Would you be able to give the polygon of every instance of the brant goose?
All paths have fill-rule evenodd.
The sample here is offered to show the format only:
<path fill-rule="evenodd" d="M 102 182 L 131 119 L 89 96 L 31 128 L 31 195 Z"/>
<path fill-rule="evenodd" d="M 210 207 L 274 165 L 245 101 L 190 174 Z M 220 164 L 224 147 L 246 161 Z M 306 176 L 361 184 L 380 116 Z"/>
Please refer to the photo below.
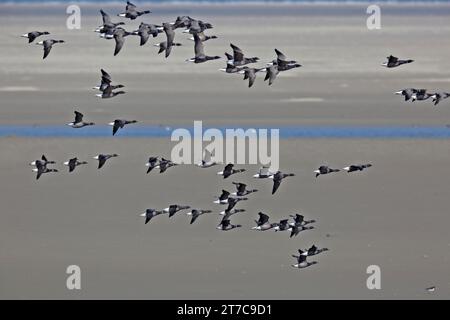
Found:
<path fill-rule="evenodd" d="M 433 102 L 435 106 L 442 100 L 446 99 L 446 98 L 450 97 L 450 93 L 443 92 L 441 93 L 435 93 L 430 97 L 434 100 L 431 101 Z"/>
<path fill-rule="evenodd" d="M 243 51 L 238 47 L 230 43 L 230 45 L 233 51 L 233 58 L 231 62 L 234 66 L 243 66 L 250 63 L 255 63 L 259 61 L 259 59 L 258 57 L 254 57 L 250 58 L 245 57 Z"/>
<path fill-rule="evenodd" d="M 313 172 L 317 175 L 315 175 L 316 179 L 319 175 L 330 174 L 328 173 L 338 172 L 341 170 L 337 169 L 333 169 L 328 167 L 328 166 L 323 165 Z"/>
<path fill-rule="evenodd" d="M 117 14 L 119 15 L 117 16 L 128 18 L 132 20 L 134 20 L 138 17 L 142 15 L 151 13 L 152 12 L 148 10 L 142 11 L 137 11 L 136 9 L 136 5 L 128 1 L 127 2 L 125 12 Z"/>
<path fill-rule="evenodd" d="M 114 136 L 117 132 L 120 129 L 124 128 L 125 125 L 137 123 L 137 121 L 135 120 L 127 120 L 117 119 L 107 125 L 113 126 L 113 130 L 112 135 Z"/>
<path fill-rule="evenodd" d="M 268 178 L 273 179 L 273 183 L 272 194 L 273 194 L 276 192 L 280 185 L 283 179 L 287 177 L 295 176 L 296 175 L 292 173 L 286 174 L 282 173 L 281 171 L 276 171 L 278 172 Z"/>
<path fill-rule="evenodd" d="M 44 49 L 44 53 L 43 58 L 44 59 L 48 56 L 51 50 L 53 45 L 57 43 L 65 43 L 65 41 L 63 40 L 57 40 L 49 39 L 47 40 L 46 40 L 36 43 L 38 45 L 42 45 Z"/>
<path fill-rule="evenodd" d="M 275 49 L 275 51 L 277 55 L 277 59 L 272 61 L 272 65 L 276 65 L 277 66 L 279 71 L 286 71 L 295 68 L 301 67 L 303 65 L 298 64 L 297 61 L 293 60 L 287 60 L 286 56 L 281 52 L 277 49 Z"/>
<path fill-rule="evenodd" d="M 21 36 L 22 37 L 28 38 L 28 43 L 32 43 L 37 37 L 44 35 L 49 35 L 50 33 L 46 31 L 42 32 L 38 31 L 34 31 L 27 33 Z"/>
<path fill-rule="evenodd" d="M 230 192 L 226 191 L 227 190 L 222 190 L 222 192 L 218 199 L 214 201 L 214 203 L 219 204 L 228 204 L 228 200 L 229 198 Z"/>
<path fill-rule="evenodd" d="M 153 218 L 158 215 L 160 215 L 164 213 L 163 211 L 159 211 L 155 209 L 147 209 L 145 210 L 147 211 L 140 215 L 144 217 L 145 217 L 145 224 L 146 224 Z"/>
<path fill-rule="evenodd" d="M 403 95 L 405 97 L 405 101 L 407 101 L 411 99 L 414 93 L 415 93 L 419 90 L 418 89 L 412 88 L 406 88 L 408 89 L 404 89 L 396 92 L 394 93 L 398 95 Z"/>
<path fill-rule="evenodd" d="M 392 55 L 391 54 L 388 58 L 387 56 L 388 61 L 382 63 L 382 66 L 384 66 L 388 68 L 392 68 L 397 67 L 404 64 L 408 64 L 413 62 L 415 61 L 410 59 L 408 60 L 400 60 L 396 57 Z"/>
<path fill-rule="evenodd" d="M 296 260 L 297 258 L 297 263 L 292 265 L 292 267 L 297 268 L 305 268 L 318 263 L 317 262 L 317 261 L 308 262 L 307 259 L 308 254 L 300 249 L 298 250 L 299 254 L 300 255 L 292 255 Z"/>
<path fill-rule="evenodd" d="M 116 44 L 115 45 L 114 56 L 116 56 L 121 50 L 123 46 L 125 41 L 125 37 L 133 34 L 130 32 L 128 32 L 124 29 L 120 27 L 119 27 L 117 28 L 116 28 L 113 34 L 114 39 Z"/>
<path fill-rule="evenodd" d="M 206 62 L 210 60 L 220 59 L 220 57 L 218 56 L 209 56 L 205 55 L 204 50 L 204 46 L 198 35 L 199 34 L 194 34 L 194 39 L 195 43 L 194 47 L 195 57 L 190 59 L 186 60 L 188 62 L 192 62 L 197 64 Z"/>
<path fill-rule="evenodd" d="M 173 204 L 175 205 L 171 205 L 167 208 L 163 209 L 164 214 L 165 213 L 169 213 L 169 218 L 173 216 L 176 213 L 182 210 L 189 209 L 190 209 L 190 206 L 185 206 L 179 205 Z"/>
<path fill-rule="evenodd" d="M 179 43 L 174 43 L 174 39 L 175 35 L 174 29 L 172 25 L 168 23 L 163 23 L 163 29 L 166 35 L 166 41 L 153 45 L 160 48 L 158 52 L 158 54 L 159 54 L 165 51 L 165 57 L 168 58 L 171 52 L 173 46 L 181 46 L 181 44 Z"/>
<path fill-rule="evenodd" d="M 259 212 L 258 215 L 259 215 L 259 219 L 254 221 L 256 222 L 257 226 L 253 227 L 252 226 L 252 230 L 264 231 L 269 230 L 275 227 L 277 225 L 269 223 L 269 216 L 263 213 L 264 212 Z"/>
<path fill-rule="evenodd" d="M 304 220 L 304 216 L 300 214 L 296 214 L 294 215 L 290 215 L 290 217 L 292 217 L 294 221 L 294 222 L 289 223 L 290 226 L 294 226 L 296 225 L 303 226 L 309 224 L 314 223 L 317 221 L 315 220 Z"/>
<path fill-rule="evenodd" d="M 315 245 L 313 245 L 308 249 L 306 251 L 308 256 L 312 256 L 317 255 L 321 253 L 330 250 L 327 248 L 318 249 Z"/>
<path fill-rule="evenodd" d="M 238 224 L 236 225 L 231 224 L 229 219 L 227 219 L 223 218 L 220 223 L 216 228 L 219 230 L 226 231 L 232 230 L 232 229 L 241 227 L 243 226 Z"/>
<path fill-rule="evenodd" d="M 36 179 L 37 181 L 41 176 L 42 174 L 47 173 L 54 172 L 58 172 L 58 170 L 56 169 L 51 169 L 47 168 L 47 163 L 37 160 L 36 163 L 36 168 L 33 168 L 32 170 L 33 172 L 37 172 Z"/>
<path fill-rule="evenodd" d="M 31 166 L 37 166 L 38 161 L 39 162 L 44 165 L 50 164 L 54 164 L 56 163 L 55 161 L 51 161 L 47 160 L 46 156 L 44 155 L 42 155 L 41 160 L 36 160 L 30 163 Z"/>
<path fill-rule="evenodd" d="M 106 99 L 114 97 L 121 94 L 125 94 L 127 92 L 123 91 L 116 91 L 114 92 L 115 89 L 125 87 L 122 85 L 118 85 L 114 86 L 108 85 L 100 94 L 96 94 L 96 96 L 102 98 L 102 99 Z"/>
<path fill-rule="evenodd" d="M 64 166 L 65 165 L 69 167 L 69 172 L 73 172 L 76 167 L 80 165 L 87 164 L 89 163 L 85 161 L 77 161 L 79 160 L 75 157 L 66 162 L 64 162 Z"/>
<path fill-rule="evenodd" d="M 155 168 L 160 167 L 157 165 L 158 159 L 158 157 L 152 157 L 154 156 L 150 157 L 149 158 L 149 159 L 147 163 L 146 164 L 147 168 L 148 166 L 147 173 L 147 174 L 153 170 Z"/>
<path fill-rule="evenodd" d="M 269 171 L 269 167 L 265 166 L 262 166 L 257 174 L 253 175 L 254 178 L 260 178 L 260 179 L 272 177 L 274 173 L 273 173 Z"/>
<path fill-rule="evenodd" d="M 231 164 L 227 164 L 223 170 L 223 171 L 217 173 L 218 175 L 222 175 L 224 179 L 227 178 L 233 174 L 243 172 L 247 170 L 243 169 L 233 169 L 234 165 L 230 163 Z"/>
<path fill-rule="evenodd" d="M 84 122 L 83 119 L 83 114 L 77 111 L 74 111 L 75 115 L 75 119 L 73 122 L 66 124 L 69 126 L 73 128 L 82 128 L 82 127 L 95 125 L 95 123 L 91 122 Z"/>
<path fill-rule="evenodd" d="M 237 192 L 233 193 L 232 195 L 241 197 L 258 191 L 257 189 L 253 189 L 249 190 L 246 189 L 247 185 L 243 183 L 233 182 L 232 183 L 236 186 Z"/>
<path fill-rule="evenodd" d="M 364 164 L 360 165 L 350 165 L 342 169 L 350 173 L 356 171 L 363 171 L 363 170 L 372 166 L 372 164 Z"/>
<path fill-rule="evenodd" d="M 229 197 L 228 200 L 228 206 L 226 210 L 224 211 L 229 211 L 233 209 L 239 201 L 249 200 L 247 199 L 249 198 L 239 198 Z"/>
<path fill-rule="evenodd" d="M 206 213 L 210 213 L 213 211 L 209 210 L 193 209 L 192 211 L 185 213 L 188 215 L 192 216 L 190 223 L 191 224 L 193 224 L 200 215 L 202 215 Z"/>
<path fill-rule="evenodd" d="M 117 154 L 109 154 L 103 155 L 105 154 L 100 154 L 97 156 L 93 157 L 93 159 L 95 159 L 99 161 L 98 165 L 98 169 L 102 168 L 108 159 L 120 156 Z"/>

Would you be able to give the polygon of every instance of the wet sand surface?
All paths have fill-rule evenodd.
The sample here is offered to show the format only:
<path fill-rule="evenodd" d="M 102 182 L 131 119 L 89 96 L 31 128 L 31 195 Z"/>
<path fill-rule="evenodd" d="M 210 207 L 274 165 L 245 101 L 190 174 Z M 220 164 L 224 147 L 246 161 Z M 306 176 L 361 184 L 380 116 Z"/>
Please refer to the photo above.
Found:
<path fill-rule="evenodd" d="M 167 139 L 90 138 L 85 139 L 1 137 L 0 142 L 0 298 L 139 299 L 301 299 L 450 298 L 449 267 L 450 258 L 448 168 L 450 144 L 449 140 L 287 139 L 280 141 L 280 166 L 283 171 L 296 173 L 296 177 L 285 179 L 276 195 L 270 196 L 271 181 L 252 179 L 258 165 L 246 166 L 248 172 L 223 180 L 215 174 L 221 167 L 202 169 L 187 165 L 171 168 L 164 174 L 145 174 L 145 162 L 150 155 L 169 155 L 174 144 Z M 387 6 L 380 31 L 368 31 L 364 6 L 292 6 L 240 7 L 241 11 L 229 6 L 183 7 L 155 6 L 161 11 L 141 20 L 157 24 L 185 13 L 214 23 L 212 32 L 221 38 L 206 42 L 206 53 L 222 55 L 232 41 L 251 56 L 260 56 L 262 63 L 274 58 L 273 48 L 279 48 L 290 58 L 299 60 L 305 67 L 281 74 L 271 88 L 259 78 L 251 90 L 238 76 L 219 72 L 226 60 L 199 65 L 186 64 L 184 60 L 193 56 L 193 44 L 178 32 L 177 37 L 184 46 L 175 48 L 169 60 L 157 55 L 155 46 L 138 47 L 138 38 L 128 37 L 121 53 L 113 58 L 113 42 L 100 39 L 91 31 L 101 23 L 95 6 L 83 7 L 82 30 L 72 31 L 65 29 L 65 7 L 56 6 L 25 8 L 1 5 L 0 125 L 64 124 L 71 120 L 75 108 L 85 113 L 91 122 L 106 123 L 118 117 L 139 119 L 142 125 L 192 126 L 194 120 L 202 120 L 205 126 L 360 125 L 443 126 L 450 123 L 449 100 L 433 108 L 431 102 L 408 104 L 392 92 L 407 87 L 449 90 L 450 46 L 445 39 L 450 30 L 450 6 L 409 7 Z M 236 207 L 248 210 L 233 217 L 231 222 L 243 224 L 243 228 L 224 233 L 215 229 L 223 207 L 211 203 L 223 188 L 233 190 L 232 181 L 241 181 L 260 191 Z M 316 228 L 291 239 L 287 233 L 250 231 L 259 210 L 268 213 L 274 222 L 300 210 L 307 218 L 317 219 Z M 215 211 L 191 225 L 183 212 L 171 218 L 159 215 L 146 226 L 139 214 L 147 208 L 163 208 L 172 202 Z M 31 29 L 49 29 L 56 38 L 66 39 L 68 43 L 54 47 L 48 59 L 42 61 L 42 49 L 17 36 Z M 99 100 L 90 88 L 98 83 L 100 67 L 110 71 L 115 81 L 125 84 L 127 94 L 110 100 Z M 291 254 L 314 243 L 331 251 L 310 258 L 319 264 L 304 270 L 293 269 Z M 315 179 L 312 171 L 322 164 L 340 168 L 349 164 L 371 162 L 375 166 L 361 173 L 347 174 L 343 172 Z M 44 175 L 38 182 L 28 163 L 44 154 L 57 161 L 60 173 Z M 72 264 L 82 267 L 82 291 L 67 291 L 65 269 Z M 379 66 L 390 53 L 417 61 L 407 67 L 387 70 Z M 370 265 L 381 266 L 381 290 L 366 289 L 366 268 Z M 70 175 L 61 163 L 75 156 L 90 163 Z M 98 171 L 93 156 L 101 152 L 121 154 Z M 120 7 L 104 7 L 109 13 L 119 12 Z M 434 293 L 425 292 L 425 287 L 438 286 Z"/>

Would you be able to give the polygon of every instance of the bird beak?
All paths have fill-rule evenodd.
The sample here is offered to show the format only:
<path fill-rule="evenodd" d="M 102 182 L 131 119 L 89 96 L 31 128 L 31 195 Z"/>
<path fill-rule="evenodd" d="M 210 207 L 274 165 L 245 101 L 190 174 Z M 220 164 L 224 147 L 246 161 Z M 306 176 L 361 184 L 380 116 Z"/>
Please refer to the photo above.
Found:
<path fill-rule="evenodd" d="M 110 122 L 112 123 L 108 123 L 108 125 L 113 126 L 114 126 L 114 122 Z"/>
<path fill-rule="evenodd" d="M 395 92 L 395 94 L 400 95 L 401 95 L 403 91 L 399 91 Z"/>
<path fill-rule="evenodd" d="M 64 162 L 63 164 L 67 166 L 68 164 L 69 166 L 69 162 Z"/>

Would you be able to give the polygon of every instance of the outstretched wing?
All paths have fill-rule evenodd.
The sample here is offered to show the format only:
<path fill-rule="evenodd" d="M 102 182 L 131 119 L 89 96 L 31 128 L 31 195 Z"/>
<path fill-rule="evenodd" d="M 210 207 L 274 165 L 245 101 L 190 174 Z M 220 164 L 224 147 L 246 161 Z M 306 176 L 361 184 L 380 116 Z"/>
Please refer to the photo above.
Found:
<path fill-rule="evenodd" d="M 83 114 L 77 111 L 74 111 L 75 115 L 75 121 L 73 122 L 78 123 L 82 122 L 83 116 Z"/>
<path fill-rule="evenodd" d="M 240 48 L 230 43 L 230 45 L 233 50 L 233 52 L 234 62 L 241 61 L 243 61 L 244 57 L 244 54 Z"/>

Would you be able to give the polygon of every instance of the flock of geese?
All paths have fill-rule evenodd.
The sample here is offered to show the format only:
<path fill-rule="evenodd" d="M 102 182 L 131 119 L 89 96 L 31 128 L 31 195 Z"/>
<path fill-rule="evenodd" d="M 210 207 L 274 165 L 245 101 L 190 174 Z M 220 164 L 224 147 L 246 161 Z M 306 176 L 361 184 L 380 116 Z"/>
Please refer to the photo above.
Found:
<path fill-rule="evenodd" d="M 121 27 L 125 22 L 113 22 L 110 16 L 104 11 L 100 10 L 104 24 L 95 29 L 102 39 L 115 40 L 114 56 L 120 53 L 124 45 L 126 37 L 132 35 L 140 37 L 140 46 L 146 45 L 151 35 L 154 39 L 164 32 L 167 40 L 153 45 L 159 48 L 158 54 L 164 53 L 167 59 L 170 55 L 173 47 L 182 45 L 175 41 L 175 29 L 184 28 L 183 32 L 191 35 L 190 40 L 194 41 L 194 57 L 186 60 L 197 64 L 222 58 L 218 56 L 210 56 L 205 54 L 204 43 L 211 39 L 217 39 L 216 35 L 208 35 L 204 32 L 213 28 L 212 24 L 186 16 L 179 16 L 173 23 L 166 22 L 161 25 L 146 24 L 142 22 L 137 30 L 130 32 Z M 233 54 L 225 53 L 226 59 L 226 67 L 220 70 L 227 73 L 244 74 L 244 80 L 248 80 L 248 86 L 252 88 L 258 72 L 266 72 L 264 81 L 268 81 L 271 86 L 279 73 L 301 67 L 297 61 L 288 59 L 280 50 L 274 49 L 277 57 L 262 67 L 248 67 L 249 64 L 258 63 L 260 59 L 256 57 L 246 57 L 242 49 L 230 43 Z M 237 209 L 236 204 L 248 200 L 248 196 L 259 191 L 255 189 L 248 189 L 245 183 L 232 181 L 236 188 L 234 194 L 222 189 L 220 196 L 213 202 L 220 205 L 226 205 L 226 209 L 219 213 L 223 216 L 217 227 L 218 230 L 227 231 L 243 226 L 231 223 L 231 217 L 235 214 L 245 212 L 245 209 Z M 263 212 L 259 212 L 253 230 L 262 231 L 272 230 L 277 232 L 288 231 L 291 238 L 296 236 L 303 231 L 314 229 L 315 220 L 306 220 L 302 214 L 298 213 L 274 223 L 270 222 L 270 216 Z M 167 215 L 171 217 L 180 211 L 189 210 L 185 213 L 191 217 L 190 224 L 196 222 L 199 217 L 214 212 L 208 209 L 194 208 L 187 205 L 172 204 L 161 210 L 150 208 L 140 215 L 145 217 L 145 224 L 149 223 L 153 218 L 159 215 Z M 123 88 L 123 84 L 114 84 L 111 75 L 101 68 L 101 83 L 92 89 L 100 91 L 97 96 L 103 99 L 111 98 L 126 92 L 117 89 Z M 396 92 L 405 96 L 405 100 L 420 101 L 432 98 L 435 105 L 444 99 L 448 98 L 450 94 L 445 92 L 430 94 L 424 89 L 414 89 L 410 88 Z M 272 196 L 276 193 L 284 179 L 295 176 L 295 173 L 270 172 L 268 167 L 263 167 L 252 177 L 260 179 L 269 179 L 273 181 Z M 297 268 L 305 268 L 318 263 L 307 261 L 307 257 L 316 255 L 327 250 L 313 245 L 306 250 L 298 249 L 298 255 L 292 255 L 298 261 L 291 266 Z M 372 164 L 352 164 L 341 169 L 336 169 L 323 165 L 313 171 L 316 177 L 341 171 L 356 172 L 370 168 Z M 151 156 L 146 164 L 148 174 L 155 169 L 159 169 L 159 173 L 164 173 L 167 169 L 179 165 L 163 157 Z M 58 169 L 48 167 L 56 162 L 50 161 L 43 154 L 41 159 L 30 162 L 38 180 L 45 173 L 58 172 Z M 117 16 L 134 20 L 143 15 L 151 13 L 149 10 L 139 11 L 133 3 L 127 1 L 126 10 Z M 75 119 L 67 125 L 75 129 L 96 125 L 92 122 L 84 122 L 82 113 L 75 111 Z M 382 65 L 388 68 L 393 68 L 414 62 L 411 60 L 402 60 L 390 55 Z M 236 169 L 230 162 L 218 174 L 225 179 L 233 175 L 245 172 L 243 168 Z M 112 136 L 125 126 L 137 122 L 137 120 L 117 119 L 109 123 L 113 128 Z M 61 40 L 49 39 L 36 43 L 44 47 L 44 59 L 48 57 L 53 45 L 59 43 L 65 43 Z M 69 172 L 74 172 L 78 166 L 87 164 L 87 161 L 81 161 L 76 157 L 62 163 L 68 167 Z M 120 156 L 116 154 L 99 154 L 92 158 L 98 161 L 98 169 L 102 168 L 109 159 Z M 34 31 L 23 35 L 31 43 L 40 36 L 49 35 L 49 32 Z M 220 163 L 212 162 L 207 153 L 203 160 L 197 166 L 201 168 L 209 168 Z"/>

